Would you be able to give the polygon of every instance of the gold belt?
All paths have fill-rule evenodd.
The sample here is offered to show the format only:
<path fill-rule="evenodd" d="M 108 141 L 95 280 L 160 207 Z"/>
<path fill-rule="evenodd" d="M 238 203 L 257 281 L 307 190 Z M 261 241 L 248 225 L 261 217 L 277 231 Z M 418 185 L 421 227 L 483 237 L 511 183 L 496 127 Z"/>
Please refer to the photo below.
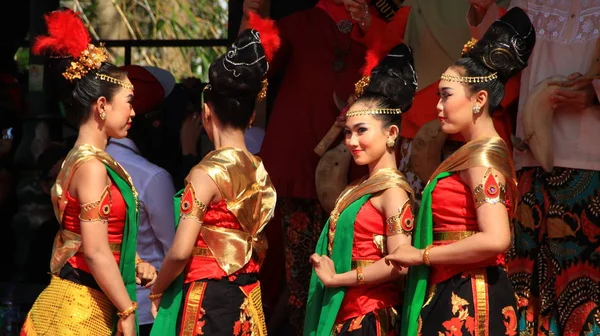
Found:
<path fill-rule="evenodd" d="M 197 247 L 194 247 L 192 252 L 192 256 L 207 257 L 214 258 L 214 257 L 213 253 L 207 248 L 205 247 L 201 247 L 195 246 Z"/>
<path fill-rule="evenodd" d="M 352 260 L 351 263 L 351 268 L 354 269 L 355 269 L 360 266 L 361 267 L 365 267 L 370 265 L 376 262 L 376 260 Z"/>
<path fill-rule="evenodd" d="M 477 231 L 448 231 L 446 232 L 434 232 L 433 235 L 433 241 L 457 241 L 471 236 L 479 232 Z"/>

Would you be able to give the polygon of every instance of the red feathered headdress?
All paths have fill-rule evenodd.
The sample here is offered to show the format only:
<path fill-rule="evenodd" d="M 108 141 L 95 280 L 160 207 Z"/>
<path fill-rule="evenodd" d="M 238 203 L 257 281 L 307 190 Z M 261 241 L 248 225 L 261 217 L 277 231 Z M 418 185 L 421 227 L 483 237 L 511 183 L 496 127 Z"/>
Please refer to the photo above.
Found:
<path fill-rule="evenodd" d="M 265 52 L 265 57 L 268 63 L 272 62 L 275 54 L 279 48 L 281 43 L 279 32 L 274 21 L 270 19 L 265 19 L 253 12 L 249 12 L 248 27 L 259 32 L 261 44 Z M 261 100 L 266 97 L 268 82 L 265 78 L 262 83 L 262 88 L 258 95 L 258 99 Z"/>
<path fill-rule="evenodd" d="M 41 36 L 37 37 L 33 45 L 32 52 L 37 55 L 48 54 L 55 56 L 64 56 L 78 58 L 87 47 L 91 40 L 89 33 L 78 14 L 70 10 L 60 10 L 49 13 L 44 16 L 48 29 L 49 36 Z"/>
<path fill-rule="evenodd" d="M 49 36 L 41 36 L 37 37 L 32 48 L 33 53 L 37 55 L 45 54 L 56 57 L 68 57 L 73 58 L 78 61 L 72 63 L 63 74 L 65 78 L 71 81 L 75 79 L 81 79 L 85 74 L 91 70 L 99 69 L 108 58 L 108 54 L 103 46 L 97 47 L 90 43 L 91 38 L 87 29 L 78 14 L 69 9 L 63 10 L 55 11 L 45 15 Z"/>
<path fill-rule="evenodd" d="M 271 62 L 273 58 L 281 43 L 280 39 L 279 32 L 274 21 L 270 19 L 265 19 L 261 17 L 257 14 L 253 12 L 249 12 L 249 18 L 248 22 L 249 28 L 253 29 L 259 32 L 260 36 L 261 43 L 265 51 L 265 55 L 267 62 Z"/>

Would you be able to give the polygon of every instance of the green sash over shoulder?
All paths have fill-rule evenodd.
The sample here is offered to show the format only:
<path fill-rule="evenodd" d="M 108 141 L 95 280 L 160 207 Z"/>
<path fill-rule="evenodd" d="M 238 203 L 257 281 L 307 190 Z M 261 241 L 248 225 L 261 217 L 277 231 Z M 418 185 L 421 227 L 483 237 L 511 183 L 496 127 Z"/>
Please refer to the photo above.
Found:
<path fill-rule="evenodd" d="M 107 170 L 114 183 L 118 188 L 126 204 L 127 209 L 122 242 L 119 267 L 124 283 L 130 298 L 133 302 L 137 301 L 135 261 L 136 257 L 137 239 L 139 219 L 138 204 L 137 198 L 127 181 L 114 171 L 110 166 L 106 165 Z M 138 316 L 136 313 L 136 329 L 139 335 Z M 113 331 L 113 335 L 116 331 L 116 325 Z"/>
<path fill-rule="evenodd" d="M 424 304 L 427 290 L 429 271 L 429 267 L 423 265 L 410 267 L 406 285 L 401 326 L 402 326 L 402 336 L 414 335 L 418 335 L 418 321 L 421 309 Z M 423 249 L 432 243 L 433 237 L 433 222 L 431 206 L 431 201 L 432 193 L 439 179 L 445 178 L 453 174 L 448 172 L 443 172 L 438 175 L 428 183 L 422 194 L 422 199 L 418 217 L 418 225 L 416 225 L 414 233 L 413 246 L 419 249 Z"/>
<path fill-rule="evenodd" d="M 163 294 L 158 314 L 153 325 L 150 336 L 174 336 L 176 333 L 177 325 L 177 321 L 182 300 L 184 279 L 184 273 L 182 272 L 171 284 Z M 175 196 L 174 201 L 175 225 L 176 229 L 179 224 L 180 210 L 180 202 L 181 196 L 184 190 L 180 190 Z"/>
<path fill-rule="evenodd" d="M 472 141 L 464 145 L 440 165 L 432 175 L 433 179 L 429 181 L 423 192 L 421 205 L 413 237 L 413 246 L 422 250 L 433 242 L 432 194 L 438 181 L 460 171 L 479 166 L 494 168 L 506 178 L 507 194 L 514 214 L 518 198 L 516 186 L 516 175 L 513 162 L 508 148 L 502 139 L 498 137 L 493 137 Z M 424 304 L 428 285 L 429 267 L 422 265 L 410 268 L 405 293 L 405 302 L 402 313 L 401 336 L 411 336 L 418 335 L 419 329 L 419 319 L 421 310 Z"/>
<path fill-rule="evenodd" d="M 337 199 L 335 207 L 320 236 L 315 253 L 322 255 L 329 255 L 334 262 L 337 273 L 344 273 L 351 270 L 352 251 L 354 236 L 354 224 L 357 215 L 364 204 L 368 201 L 372 194 L 394 187 L 400 187 L 412 196 L 412 190 L 404 176 L 396 169 L 381 169 L 371 176 L 360 180 L 347 187 Z M 311 277 L 304 328 L 304 336 L 313 336 L 330 335 L 346 291 L 346 287 L 332 288 L 326 288 L 314 271 Z"/>

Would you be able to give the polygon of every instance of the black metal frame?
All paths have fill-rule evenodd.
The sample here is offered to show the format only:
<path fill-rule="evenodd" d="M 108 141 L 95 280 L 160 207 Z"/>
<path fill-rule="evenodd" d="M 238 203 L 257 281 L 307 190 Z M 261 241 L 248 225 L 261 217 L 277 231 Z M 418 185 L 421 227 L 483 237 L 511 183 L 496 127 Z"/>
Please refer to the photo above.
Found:
<path fill-rule="evenodd" d="M 125 47 L 124 60 L 125 65 L 131 65 L 131 49 L 134 47 L 205 47 L 226 46 L 229 44 L 227 39 L 211 39 L 179 40 L 170 39 L 168 40 L 109 40 L 99 41 L 105 43 L 105 47 Z"/>

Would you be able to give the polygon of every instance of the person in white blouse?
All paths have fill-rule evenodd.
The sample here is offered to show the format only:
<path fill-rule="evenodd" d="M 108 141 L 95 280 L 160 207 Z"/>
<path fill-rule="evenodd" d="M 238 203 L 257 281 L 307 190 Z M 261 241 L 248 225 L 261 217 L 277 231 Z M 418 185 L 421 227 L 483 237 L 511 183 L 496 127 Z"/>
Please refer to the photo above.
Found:
<path fill-rule="evenodd" d="M 510 7 L 519 6 L 525 10 L 534 24 L 537 40 L 529 65 L 522 73 L 516 135 L 526 145 L 514 150 L 515 165 L 518 170 L 521 200 L 514 226 L 514 243 L 509 253 L 508 271 L 519 300 L 519 325 L 522 335 L 600 335 L 600 298 L 598 284 L 600 277 L 600 238 L 600 108 L 597 97 L 600 84 L 591 82 L 600 74 L 600 0 L 557 0 L 553 1 L 531 0 L 512 0 Z M 524 131 L 523 118 L 528 98 L 537 100 L 532 112 L 539 122 L 544 116 L 538 114 L 544 105 L 553 116 L 548 128 L 547 156 L 534 156 L 531 145 L 534 134 Z M 501 13 L 493 0 L 470 0 L 471 6 L 468 15 L 473 37 L 477 38 Z M 530 94 L 545 89 L 538 85 L 545 85 L 547 96 L 535 98 Z"/>

